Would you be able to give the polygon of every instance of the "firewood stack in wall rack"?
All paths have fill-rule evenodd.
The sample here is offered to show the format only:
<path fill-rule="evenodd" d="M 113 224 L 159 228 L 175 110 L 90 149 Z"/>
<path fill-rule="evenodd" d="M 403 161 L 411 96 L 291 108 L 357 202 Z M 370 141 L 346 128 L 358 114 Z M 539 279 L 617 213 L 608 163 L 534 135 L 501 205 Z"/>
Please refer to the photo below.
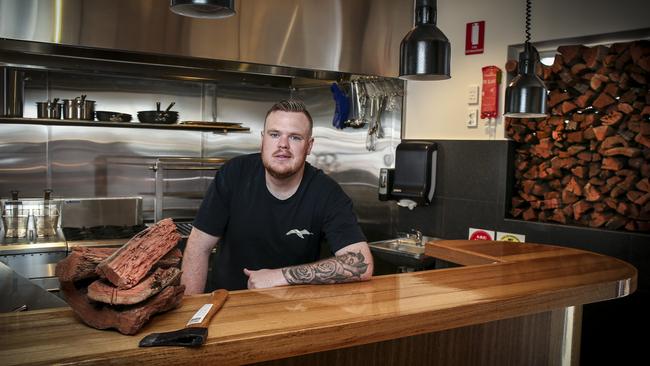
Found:
<path fill-rule="evenodd" d="M 539 221 L 638 232 L 650 232 L 650 41 L 645 40 L 592 47 L 577 45 L 559 46 L 553 66 L 542 66 L 539 72 L 549 89 L 548 102 L 550 116 L 543 119 L 506 119 L 506 135 L 515 141 L 514 174 L 510 214 L 514 217 L 530 221 Z M 516 68 L 516 61 L 510 60 L 506 66 L 507 71 Z"/>

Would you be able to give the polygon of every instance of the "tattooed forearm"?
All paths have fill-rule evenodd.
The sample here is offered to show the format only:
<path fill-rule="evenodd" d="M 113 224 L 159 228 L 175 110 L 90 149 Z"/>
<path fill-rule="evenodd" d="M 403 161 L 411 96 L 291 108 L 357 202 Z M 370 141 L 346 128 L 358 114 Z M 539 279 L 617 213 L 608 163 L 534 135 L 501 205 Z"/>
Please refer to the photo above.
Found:
<path fill-rule="evenodd" d="M 289 284 L 326 284 L 355 281 L 360 280 L 362 275 L 366 272 L 368 265 L 365 261 L 364 255 L 360 252 L 355 253 L 349 252 L 345 254 L 314 263 L 290 267 L 282 269 L 282 273 Z"/>

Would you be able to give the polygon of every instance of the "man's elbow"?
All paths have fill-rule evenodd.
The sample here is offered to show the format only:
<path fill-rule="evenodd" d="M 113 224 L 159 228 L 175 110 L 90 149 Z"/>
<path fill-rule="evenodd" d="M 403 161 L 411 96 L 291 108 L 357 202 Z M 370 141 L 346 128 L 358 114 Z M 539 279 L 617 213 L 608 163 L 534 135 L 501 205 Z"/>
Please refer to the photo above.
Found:
<path fill-rule="evenodd" d="M 367 266 L 366 271 L 361 274 L 360 279 L 362 281 L 367 281 L 371 279 L 373 275 L 374 269 L 374 261 L 372 255 L 370 254 L 366 262 Z"/>

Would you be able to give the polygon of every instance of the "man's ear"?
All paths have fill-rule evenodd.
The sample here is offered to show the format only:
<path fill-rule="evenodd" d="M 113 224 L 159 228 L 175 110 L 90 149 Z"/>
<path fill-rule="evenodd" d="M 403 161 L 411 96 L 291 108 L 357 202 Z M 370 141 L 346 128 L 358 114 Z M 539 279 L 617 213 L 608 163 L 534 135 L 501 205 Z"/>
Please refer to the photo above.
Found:
<path fill-rule="evenodd" d="M 312 137 L 309 138 L 308 146 L 307 155 L 310 155 L 313 145 L 314 142 L 314 138 Z"/>

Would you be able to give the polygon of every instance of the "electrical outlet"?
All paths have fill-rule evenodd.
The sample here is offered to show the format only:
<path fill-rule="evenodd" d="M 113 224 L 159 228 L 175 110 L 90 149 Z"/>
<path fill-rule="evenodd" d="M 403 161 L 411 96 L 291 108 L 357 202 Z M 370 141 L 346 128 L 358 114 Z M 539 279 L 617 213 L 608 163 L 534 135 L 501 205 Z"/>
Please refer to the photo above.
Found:
<path fill-rule="evenodd" d="M 478 127 L 478 110 L 474 108 L 469 108 L 467 114 L 466 119 L 466 123 L 468 128 L 474 128 Z"/>
<path fill-rule="evenodd" d="M 478 104 L 479 86 L 477 85 L 469 85 L 468 88 L 468 104 L 472 105 L 474 104 Z"/>

